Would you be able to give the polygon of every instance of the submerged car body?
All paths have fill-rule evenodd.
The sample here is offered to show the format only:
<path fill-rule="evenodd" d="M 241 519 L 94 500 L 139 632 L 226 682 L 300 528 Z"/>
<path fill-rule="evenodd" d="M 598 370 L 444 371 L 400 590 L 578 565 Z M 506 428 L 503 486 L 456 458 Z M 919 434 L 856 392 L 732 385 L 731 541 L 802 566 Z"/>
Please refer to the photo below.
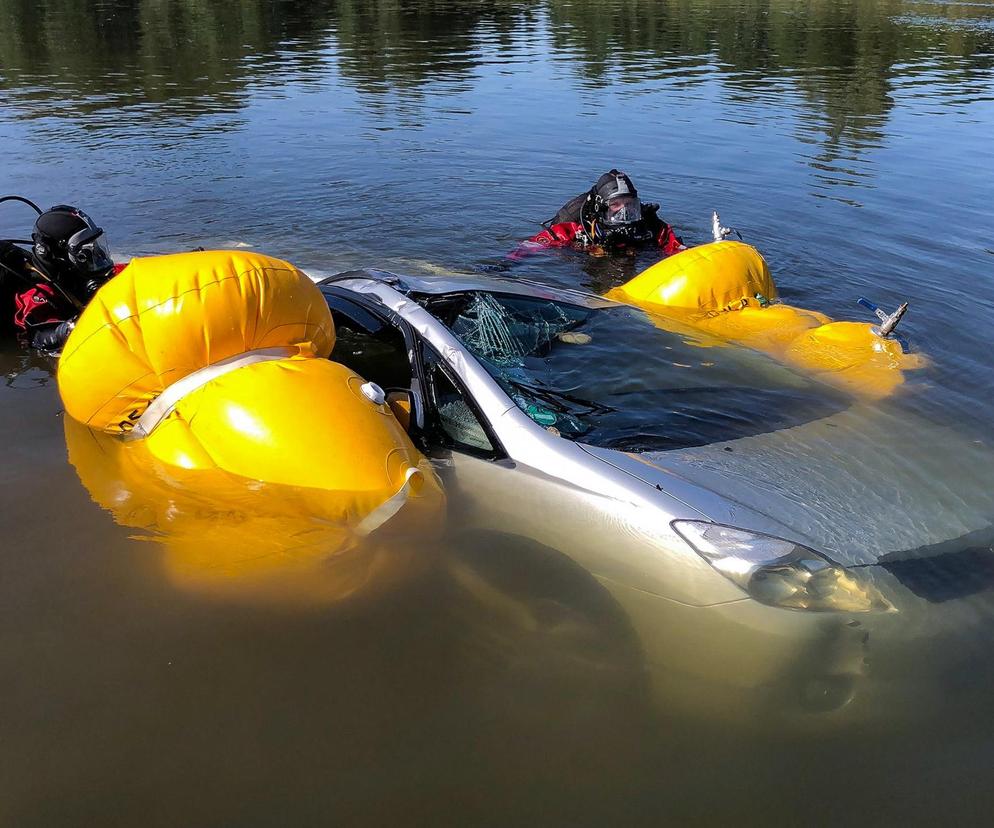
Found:
<path fill-rule="evenodd" d="M 334 357 L 410 405 L 410 433 L 432 459 L 447 491 L 452 519 L 465 527 L 527 538 L 573 562 L 608 592 L 638 640 L 658 701 L 669 709 L 702 708 L 719 717 L 761 712 L 801 718 L 881 719 L 929 704 L 921 694 L 946 692 L 942 680 L 970 660 L 989 618 L 986 590 L 994 585 L 992 456 L 988 447 L 894 407 L 858 403 L 751 351 L 657 327 L 644 312 L 586 293 L 551 289 L 519 280 L 467 277 L 422 279 L 375 271 L 351 271 L 320 282 L 340 332 Z M 614 336 L 616 349 L 594 346 Z M 594 388 L 608 366 L 611 376 Z"/>

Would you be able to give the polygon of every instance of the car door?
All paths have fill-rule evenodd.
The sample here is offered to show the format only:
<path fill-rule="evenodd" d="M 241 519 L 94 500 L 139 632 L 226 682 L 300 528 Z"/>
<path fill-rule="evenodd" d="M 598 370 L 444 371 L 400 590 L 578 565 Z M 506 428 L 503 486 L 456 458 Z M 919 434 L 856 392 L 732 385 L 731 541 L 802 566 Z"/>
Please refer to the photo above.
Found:
<path fill-rule="evenodd" d="M 561 682 L 561 699 L 574 700 L 577 687 L 606 704 L 639 698 L 644 691 L 641 648 L 626 617 L 610 594 L 575 557 L 577 544 L 569 535 L 596 514 L 580 491 L 507 456 L 492 427 L 449 365 L 428 342 L 420 341 L 415 368 L 421 376 L 427 417 L 424 432 L 428 454 L 443 482 L 448 503 L 447 520 L 451 552 L 447 567 L 462 599 L 474 605 L 459 621 L 472 617 L 477 627 L 468 626 L 467 636 L 502 642 L 507 651 L 490 654 L 495 661 L 505 660 L 509 676 L 542 673 L 553 684 Z M 604 523 L 593 519 L 588 539 L 598 540 Z"/>
<path fill-rule="evenodd" d="M 526 459 L 509 457 L 493 427 L 451 367 L 429 342 L 418 342 L 415 371 L 422 379 L 426 419 L 422 433 L 423 449 L 431 459 L 442 480 L 450 506 L 448 520 L 453 531 L 499 531 L 548 545 L 576 560 L 577 544 L 569 539 L 579 514 L 591 522 L 595 537 L 605 522 L 596 518 L 595 513 L 605 507 L 606 501 L 553 478 L 530 466 Z"/>
<path fill-rule="evenodd" d="M 558 550 L 586 568 L 595 561 L 609 539 L 603 535 L 612 524 L 610 513 L 614 502 L 554 478 L 528 465 L 527 458 L 509 458 L 494 430 L 457 375 L 440 353 L 404 320 L 346 290 L 332 292 L 324 288 L 336 326 L 337 340 L 331 357 L 387 390 L 406 390 L 410 395 L 412 411 L 408 432 L 413 442 L 431 461 L 442 482 L 449 505 L 447 520 L 452 531 L 475 530 L 497 531 L 526 537 Z"/>
<path fill-rule="evenodd" d="M 493 428 L 453 370 L 435 348 L 402 319 L 347 295 L 327 295 L 339 336 L 331 356 L 382 387 L 409 390 L 412 406 L 410 437 L 430 459 L 443 484 L 447 499 L 446 524 L 450 550 L 446 569 L 458 588 L 461 624 L 497 625 L 497 637 L 508 644 L 508 662 L 526 671 L 553 669 L 575 686 L 576 670 L 598 662 L 597 681 L 611 692 L 641 680 L 640 652 L 627 621 L 613 600 L 583 565 L 584 547 L 603 548 L 602 500 L 508 457 Z M 492 642 L 495 629 L 483 636 Z"/>

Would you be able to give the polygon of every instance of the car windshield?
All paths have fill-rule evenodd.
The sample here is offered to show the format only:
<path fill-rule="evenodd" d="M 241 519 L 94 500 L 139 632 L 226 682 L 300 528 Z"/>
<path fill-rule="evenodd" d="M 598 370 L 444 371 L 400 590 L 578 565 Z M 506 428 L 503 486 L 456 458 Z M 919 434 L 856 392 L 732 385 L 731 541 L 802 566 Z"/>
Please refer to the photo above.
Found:
<path fill-rule="evenodd" d="M 479 290 L 415 297 L 457 336 L 523 411 L 536 422 L 565 437 L 598 446 L 636 452 L 672 449 L 730 440 L 800 424 L 836 412 L 848 404 L 841 394 L 802 376 L 759 353 L 698 334 L 690 329 L 673 330 L 677 325 L 628 306 L 589 307 L 540 298 Z"/>

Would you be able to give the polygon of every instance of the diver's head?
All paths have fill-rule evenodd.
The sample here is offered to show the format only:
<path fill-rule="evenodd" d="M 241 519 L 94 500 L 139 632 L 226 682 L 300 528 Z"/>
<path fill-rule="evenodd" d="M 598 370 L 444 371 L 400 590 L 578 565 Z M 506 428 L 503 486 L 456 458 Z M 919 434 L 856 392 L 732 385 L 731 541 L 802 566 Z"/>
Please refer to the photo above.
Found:
<path fill-rule="evenodd" d="M 34 256 L 50 278 L 59 281 L 64 287 L 86 299 L 113 274 L 113 265 L 103 230 L 95 225 L 91 218 L 80 209 L 66 205 L 57 205 L 37 217 L 32 235 Z"/>
<path fill-rule="evenodd" d="M 628 175 L 613 168 L 600 177 L 594 187 L 594 195 L 597 205 L 599 222 L 608 233 L 613 229 L 630 227 L 642 221 L 641 205 L 634 185 Z"/>

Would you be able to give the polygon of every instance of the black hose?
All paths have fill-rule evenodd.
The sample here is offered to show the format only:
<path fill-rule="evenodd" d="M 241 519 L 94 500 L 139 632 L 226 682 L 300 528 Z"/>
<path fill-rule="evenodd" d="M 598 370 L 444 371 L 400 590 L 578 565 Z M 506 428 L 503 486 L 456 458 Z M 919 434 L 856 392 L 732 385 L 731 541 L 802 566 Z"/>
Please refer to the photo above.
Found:
<path fill-rule="evenodd" d="M 31 207 L 36 211 L 38 215 L 41 215 L 44 211 L 33 202 L 27 198 L 15 195 L 9 195 L 0 197 L 0 203 L 8 201 L 17 201 L 25 204 Z"/>
<path fill-rule="evenodd" d="M 85 304 L 81 302 L 72 294 L 58 282 L 47 274 L 38 265 L 30 265 L 31 271 L 41 277 L 42 281 L 48 284 L 75 308 L 80 312 L 83 308 Z M 0 261 L 0 269 L 5 270 L 21 280 L 31 284 L 35 281 L 29 274 L 19 271 Z"/>
<path fill-rule="evenodd" d="M 8 266 L 4 263 L 0 261 L 0 269 L 4 270 L 8 272 L 18 279 L 29 283 L 32 281 L 26 274 Z"/>

